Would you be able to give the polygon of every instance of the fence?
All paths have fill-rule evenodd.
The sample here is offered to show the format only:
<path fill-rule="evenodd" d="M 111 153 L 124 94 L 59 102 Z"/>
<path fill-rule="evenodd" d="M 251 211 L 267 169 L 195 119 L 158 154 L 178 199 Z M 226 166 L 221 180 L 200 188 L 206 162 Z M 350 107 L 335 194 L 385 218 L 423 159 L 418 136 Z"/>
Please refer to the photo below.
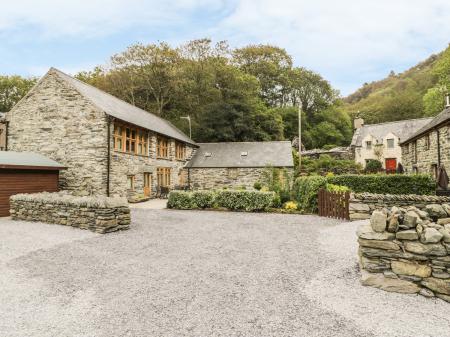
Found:
<path fill-rule="evenodd" d="M 350 220 L 349 209 L 350 192 L 330 192 L 324 189 L 320 189 L 318 196 L 318 202 L 319 216 L 329 217 L 333 218 Z"/>

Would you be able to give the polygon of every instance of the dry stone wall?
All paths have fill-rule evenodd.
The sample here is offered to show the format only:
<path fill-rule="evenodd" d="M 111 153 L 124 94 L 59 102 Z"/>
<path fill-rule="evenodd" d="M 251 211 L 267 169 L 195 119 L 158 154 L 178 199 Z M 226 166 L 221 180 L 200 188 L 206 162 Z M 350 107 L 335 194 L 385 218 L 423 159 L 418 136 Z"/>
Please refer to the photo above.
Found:
<path fill-rule="evenodd" d="M 76 197 L 65 192 L 51 193 L 43 192 L 45 193 L 27 194 L 19 194 L 15 195 L 10 198 L 10 213 L 13 220 L 37 221 L 76 227 L 83 229 L 87 229 L 102 234 L 119 230 L 129 229 L 131 220 L 130 215 L 130 211 L 126 199 L 120 198 L 96 197 Z"/>
<path fill-rule="evenodd" d="M 418 293 L 426 297 L 438 297 L 450 303 L 450 204 L 426 204 L 423 210 L 413 206 L 406 208 L 395 206 L 389 209 L 376 210 L 371 214 L 370 222 L 360 226 L 357 231 L 359 247 L 359 258 L 363 285 L 370 286 L 393 292 L 406 293 Z"/>
<path fill-rule="evenodd" d="M 360 220 L 369 219 L 373 211 L 395 206 L 402 207 L 406 207 L 414 206 L 420 210 L 424 210 L 427 204 L 433 203 L 440 204 L 450 203 L 450 197 L 426 195 L 401 195 L 383 194 L 361 193 L 355 193 L 351 195 L 349 206 L 350 220 Z"/>

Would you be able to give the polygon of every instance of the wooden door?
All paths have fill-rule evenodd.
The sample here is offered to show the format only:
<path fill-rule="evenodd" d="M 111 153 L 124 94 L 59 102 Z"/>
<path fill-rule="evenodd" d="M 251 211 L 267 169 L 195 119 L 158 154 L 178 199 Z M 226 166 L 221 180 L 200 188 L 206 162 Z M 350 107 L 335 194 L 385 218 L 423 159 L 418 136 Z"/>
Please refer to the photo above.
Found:
<path fill-rule="evenodd" d="M 144 195 L 147 197 L 151 196 L 151 174 L 149 173 L 144 173 Z"/>
<path fill-rule="evenodd" d="M 397 163 L 395 158 L 389 158 L 385 160 L 385 164 L 386 172 L 389 173 L 396 173 Z"/>

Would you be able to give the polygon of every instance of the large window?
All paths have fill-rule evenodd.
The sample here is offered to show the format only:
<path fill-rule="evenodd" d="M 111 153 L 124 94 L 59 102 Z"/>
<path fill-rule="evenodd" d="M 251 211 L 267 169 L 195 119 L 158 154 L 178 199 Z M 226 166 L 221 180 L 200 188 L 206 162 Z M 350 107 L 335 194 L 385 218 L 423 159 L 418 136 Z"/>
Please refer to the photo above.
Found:
<path fill-rule="evenodd" d="M 114 128 L 114 150 L 117 151 L 135 154 L 148 156 L 148 139 L 147 132 L 143 129 L 137 128 L 122 124 L 115 123 Z"/>
<path fill-rule="evenodd" d="M 171 180 L 170 178 L 171 170 L 170 168 L 159 167 L 158 169 L 157 167 L 157 180 L 158 186 L 166 187 L 170 186 Z"/>
<path fill-rule="evenodd" d="M 175 155 L 177 160 L 184 160 L 186 157 L 186 147 L 183 143 L 177 142 L 176 141 L 175 151 Z"/>
<path fill-rule="evenodd" d="M 160 158 L 167 158 L 169 157 L 168 152 L 168 139 L 163 137 L 158 136 L 157 141 L 157 157 Z"/>

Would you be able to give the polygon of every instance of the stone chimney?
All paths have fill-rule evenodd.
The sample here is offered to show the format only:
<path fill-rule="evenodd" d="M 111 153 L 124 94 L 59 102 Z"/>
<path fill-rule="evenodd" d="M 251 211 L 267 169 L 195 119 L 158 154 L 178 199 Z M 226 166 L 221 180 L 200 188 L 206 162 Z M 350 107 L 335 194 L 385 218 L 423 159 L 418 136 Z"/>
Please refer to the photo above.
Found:
<path fill-rule="evenodd" d="M 361 128 L 364 124 L 364 119 L 362 118 L 358 118 L 354 119 L 354 128 L 355 130 Z"/>

